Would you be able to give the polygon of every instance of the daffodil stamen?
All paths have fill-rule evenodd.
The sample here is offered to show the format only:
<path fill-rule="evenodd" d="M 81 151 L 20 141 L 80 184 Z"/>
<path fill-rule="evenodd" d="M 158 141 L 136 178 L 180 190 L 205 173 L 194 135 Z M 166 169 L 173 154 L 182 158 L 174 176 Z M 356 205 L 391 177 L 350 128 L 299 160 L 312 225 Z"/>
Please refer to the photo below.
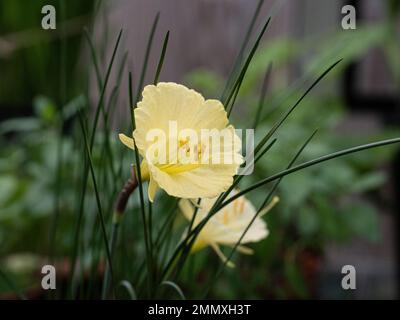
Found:
<path fill-rule="evenodd" d="M 261 217 L 265 215 L 267 213 L 273 209 L 273 208 L 280 200 L 278 196 L 274 196 L 270 203 L 263 209 L 260 211 L 259 216 Z"/>
<path fill-rule="evenodd" d="M 254 250 L 248 247 L 239 245 L 239 246 L 236 247 L 236 250 L 241 253 L 243 254 L 250 255 L 254 254 Z"/>
<path fill-rule="evenodd" d="M 217 244 L 213 243 L 209 244 L 216 253 L 221 260 L 222 262 L 226 263 L 227 266 L 234 269 L 235 265 L 232 261 L 228 260 L 226 256 L 223 253 Z"/>

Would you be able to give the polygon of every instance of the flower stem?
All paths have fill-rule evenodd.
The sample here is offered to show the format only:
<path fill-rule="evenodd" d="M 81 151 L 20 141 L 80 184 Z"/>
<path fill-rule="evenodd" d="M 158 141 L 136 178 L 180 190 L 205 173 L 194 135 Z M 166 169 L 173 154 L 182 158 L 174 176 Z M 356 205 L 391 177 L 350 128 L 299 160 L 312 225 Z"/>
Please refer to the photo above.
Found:
<path fill-rule="evenodd" d="M 119 226 L 121 222 L 130 196 L 136 188 L 138 186 L 138 182 L 136 178 L 136 174 L 134 169 L 132 169 L 131 176 L 125 184 L 118 196 L 113 217 L 111 238 L 110 247 L 110 251 L 111 259 L 113 258 L 113 254 L 115 250 L 116 242 L 117 244 Z M 111 268 L 108 262 L 107 264 L 104 277 L 102 292 L 102 299 L 107 299 L 110 284 L 111 276 L 110 272 Z"/>

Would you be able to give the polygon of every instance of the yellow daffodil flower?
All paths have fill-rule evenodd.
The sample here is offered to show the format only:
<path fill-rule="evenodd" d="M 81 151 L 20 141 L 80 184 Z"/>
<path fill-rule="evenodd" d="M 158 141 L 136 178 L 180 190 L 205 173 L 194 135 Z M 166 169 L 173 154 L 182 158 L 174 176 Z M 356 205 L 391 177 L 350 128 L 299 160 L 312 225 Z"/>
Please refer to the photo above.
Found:
<path fill-rule="evenodd" d="M 226 259 L 218 245 L 224 245 L 234 247 L 256 214 L 256 210 L 252 204 L 243 195 L 227 205 L 210 218 L 198 235 L 192 247 L 192 252 L 195 252 L 207 246 L 211 247 L 224 262 Z M 266 223 L 261 217 L 266 213 L 272 209 L 275 204 L 279 201 L 279 197 L 274 197 L 270 204 L 265 207 L 254 221 L 242 239 L 241 244 L 257 242 L 267 237 L 269 233 Z M 193 228 L 197 226 L 207 215 L 217 198 L 211 199 L 202 199 L 197 209 L 193 224 Z M 179 203 L 179 207 L 186 218 L 191 221 L 197 206 L 192 200 L 186 199 L 181 199 Z M 238 251 L 245 254 L 252 254 L 252 250 L 240 244 L 237 248 Z M 233 268 L 233 263 L 228 261 L 227 265 Z M 236 194 L 237 190 L 233 190 L 229 196 Z"/>
<path fill-rule="evenodd" d="M 217 100 L 206 100 L 198 93 L 181 85 L 174 83 L 159 83 L 155 85 L 149 85 L 145 87 L 142 94 L 143 98 L 138 104 L 134 111 L 136 128 L 133 134 L 134 140 L 124 134 L 119 135 L 121 142 L 129 148 L 134 149 L 134 141 L 143 159 L 141 166 L 142 180 L 149 180 L 148 194 L 150 201 L 153 201 L 156 191 L 159 187 L 163 189 L 170 195 L 181 198 L 209 198 L 214 197 L 226 190 L 233 183 L 233 178 L 243 160 L 240 153 L 241 141 L 228 121 L 227 114 L 222 103 Z M 216 142 L 203 134 L 206 130 L 211 131 L 223 132 L 223 138 L 219 137 Z M 225 139 L 226 134 L 229 139 Z"/>

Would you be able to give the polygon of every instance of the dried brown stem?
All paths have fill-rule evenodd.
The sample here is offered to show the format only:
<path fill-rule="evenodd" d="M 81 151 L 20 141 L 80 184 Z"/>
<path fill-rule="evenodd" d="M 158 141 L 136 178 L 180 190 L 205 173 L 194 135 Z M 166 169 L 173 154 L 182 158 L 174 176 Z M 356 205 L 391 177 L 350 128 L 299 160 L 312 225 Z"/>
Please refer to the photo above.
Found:
<path fill-rule="evenodd" d="M 131 176 L 125 184 L 118 196 L 116 204 L 116 213 L 120 216 L 122 216 L 125 210 L 130 196 L 136 188 L 138 186 L 138 182 L 134 168 L 132 166 L 131 175 Z"/>

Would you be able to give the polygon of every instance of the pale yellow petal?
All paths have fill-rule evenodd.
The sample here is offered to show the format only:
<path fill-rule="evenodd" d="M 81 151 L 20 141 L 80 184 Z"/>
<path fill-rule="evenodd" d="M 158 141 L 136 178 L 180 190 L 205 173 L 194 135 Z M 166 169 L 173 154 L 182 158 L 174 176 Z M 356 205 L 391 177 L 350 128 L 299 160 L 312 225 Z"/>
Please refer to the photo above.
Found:
<path fill-rule="evenodd" d="M 140 166 L 141 176 L 142 183 L 144 181 L 148 181 L 150 178 L 150 172 L 149 167 L 146 161 L 144 160 L 143 160 Z"/>
<path fill-rule="evenodd" d="M 226 191 L 233 182 L 233 176 L 236 174 L 237 166 L 233 165 L 213 165 L 209 166 L 202 166 L 196 169 L 189 171 L 171 175 L 162 171 L 155 166 L 151 166 L 150 169 L 154 178 L 157 182 L 159 186 L 163 189 L 170 195 L 181 198 L 210 198 L 218 196 L 221 192 Z"/>
<path fill-rule="evenodd" d="M 252 219 L 242 218 L 235 219 L 230 219 L 229 224 L 223 224 L 222 222 L 215 220 L 213 222 L 214 224 L 212 236 L 213 240 L 219 243 L 229 245 L 236 244 L 242 236 L 247 227 L 250 223 Z M 242 244 L 253 242 L 257 242 L 267 237 L 269 233 L 267 227 L 266 223 L 260 218 L 256 218 L 241 240 Z"/>
<path fill-rule="evenodd" d="M 221 137 L 220 139 L 216 139 L 210 138 L 204 135 L 202 137 L 202 142 L 205 148 L 202 159 L 201 163 L 206 164 L 235 164 L 237 168 L 244 162 L 243 156 L 240 153 L 242 145 L 241 139 L 237 135 L 233 126 L 229 126 L 221 130 L 219 130 Z"/>
<path fill-rule="evenodd" d="M 178 133 L 184 129 L 191 129 L 197 131 L 204 129 L 224 129 L 228 124 L 227 114 L 221 102 L 212 99 L 206 100 L 198 93 L 181 85 L 174 83 L 165 83 L 161 82 L 156 85 L 149 85 L 144 88 L 143 93 L 143 99 L 138 104 L 134 111 L 135 119 L 137 128 L 134 133 L 136 144 L 144 157 L 143 151 L 151 144 L 146 139 L 147 134 L 150 130 L 157 129 L 161 130 L 168 136 L 170 132 L 169 127 L 170 121 L 176 121 Z"/>
<path fill-rule="evenodd" d="M 201 108 L 196 109 L 197 112 L 193 115 L 190 125 L 195 129 L 201 130 L 202 129 L 224 129 L 228 124 L 228 120 L 227 113 L 223 105 L 219 100 L 209 99 L 204 102 Z"/>
<path fill-rule="evenodd" d="M 130 138 L 124 134 L 120 133 L 119 136 L 120 141 L 126 146 L 129 148 L 134 150 L 135 149 L 134 145 L 134 141 L 133 138 Z"/>
<path fill-rule="evenodd" d="M 193 223 L 193 227 L 196 227 L 205 217 L 208 212 L 204 212 L 206 211 L 200 209 L 200 206 L 196 211 L 196 207 L 193 204 L 192 199 L 180 199 L 178 204 L 180 210 L 185 217 L 188 221 L 192 221 L 194 213 L 197 212 L 196 213 L 195 219 Z M 203 235 L 207 233 L 207 228 L 206 226 L 205 231 L 203 227 L 202 235 L 203 233 Z"/>
<path fill-rule="evenodd" d="M 179 207 L 184 216 L 190 221 L 192 218 L 194 211 L 195 208 L 192 205 L 190 200 L 186 199 L 180 199 L 178 205 Z"/>
<path fill-rule="evenodd" d="M 269 234 L 266 223 L 261 219 L 259 218 L 254 221 L 254 222 L 249 229 L 243 238 L 241 242 L 242 243 L 258 242 L 266 238 Z"/>
<path fill-rule="evenodd" d="M 169 121 L 176 121 L 178 133 L 181 129 L 193 128 L 192 124 L 196 118 L 196 114 L 203 108 L 205 100 L 201 95 L 193 90 L 186 88 L 185 86 L 174 83 L 165 83 L 161 82 L 156 85 L 149 85 L 144 88 L 143 93 L 143 99 L 138 104 L 137 108 L 135 108 L 134 113 L 136 124 L 136 128 L 134 135 L 137 145 L 139 149 L 145 150 L 149 143 L 146 139 L 146 135 L 150 130 L 155 129 L 162 130 L 168 137 L 169 129 Z"/>
<path fill-rule="evenodd" d="M 252 204 L 244 197 L 240 197 L 215 214 L 212 219 L 210 219 L 209 231 L 208 232 L 210 237 L 217 243 L 228 245 L 235 245 L 239 240 L 256 214 L 256 210 Z M 258 216 L 251 225 L 243 237 L 241 243 L 257 242 L 267 237 L 268 235 L 268 231 L 266 223 Z M 228 197 L 228 198 L 234 195 L 238 192 L 233 190 Z"/>
<path fill-rule="evenodd" d="M 158 188 L 158 186 L 154 179 L 150 177 L 150 179 L 148 189 L 148 194 L 150 202 L 154 202 L 153 201 L 155 197 L 156 192 Z"/>
<path fill-rule="evenodd" d="M 201 235 L 199 235 L 196 239 L 191 249 L 191 253 L 197 252 L 198 251 L 204 248 L 210 244 L 207 242 L 205 237 Z"/>

